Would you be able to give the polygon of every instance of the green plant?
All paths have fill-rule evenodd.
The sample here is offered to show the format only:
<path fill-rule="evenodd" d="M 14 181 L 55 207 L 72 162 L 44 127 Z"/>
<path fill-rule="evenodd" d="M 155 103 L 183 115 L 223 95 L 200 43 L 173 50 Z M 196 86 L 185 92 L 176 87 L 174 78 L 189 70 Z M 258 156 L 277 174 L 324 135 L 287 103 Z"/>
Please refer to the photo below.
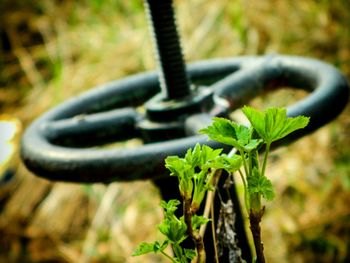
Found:
<path fill-rule="evenodd" d="M 203 241 L 203 231 L 199 231 L 200 226 L 205 224 L 209 221 L 207 217 L 196 215 L 207 192 L 215 190 L 216 182 L 224 169 L 232 177 L 237 171 L 243 181 L 245 205 L 249 217 L 250 227 L 253 237 L 256 255 L 256 262 L 261 263 L 265 261 L 261 236 L 260 222 L 264 212 L 263 199 L 268 201 L 274 199 L 274 190 L 271 182 L 265 174 L 269 152 L 272 143 L 281 139 L 296 130 L 304 128 L 309 123 L 309 118 L 302 116 L 288 118 L 285 109 L 279 108 L 270 108 L 263 112 L 257 110 L 246 106 L 242 110 L 250 122 L 250 127 L 244 126 L 224 118 L 213 118 L 213 123 L 199 132 L 205 134 L 211 139 L 235 148 L 239 154 L 224 154 L 221 149 L 215 150 L 205 145 L 201 146 L 197 144 L 193 150 L 189 149 L 183 159 L 177 156 L 170 156 L 165 160 L 166 166 L 170 171 L 172 176 L 177 176 L 179 183 L 179 188 L 183 204 L 183 217 L 177 218 L 174 213 L 181 201 L 171 200 L 167 203 L 163 201 L 161 205 L 165 211 L 165 219 L 158 227 L 161 233 L 165 235 L 165 242 L 142 243 L 133 255 L 139 255 L 151 252 L 159 252 L 165 255 L 173 262 L 186 262 L 195 258 L 197 262 L 206 262 L 205 245 Z M 195 249 L 181 249 L 181 243 L 189 236 L 194 241 Z M 173 247 L 174 258 L 163 251 L 170 243 Z"/>
<path fill-rule="evenodd" d="M 222 153 L 222 149 L 215 150 L 206 145 L 200 146 L 198 143 L 193 150 L 189 149 L 183 159 L 177 156 L 170 156 L 165 160 L 166 166 L 170 171 L 172 176 L 176 176 L 179 181 L 179 188 L 182 199 L 183 209 L 183 216 L 180 218 L 176 217 L 175 212 L 181 201 L 175 200 L 171 200 L 167 203 L 162 200 L 161 205 L 164 209 L 165 213 L 164 221 L 158 227 L 159 231 L 165 236 L 165 241 L 161 242 L 157 241 L 153 243 L 142 243 L 133 255 L 140 255 L 151 252 L 161 253 L 170 259 L 174 262 L 187 262 L 197 256 L 197 262 L 206 262 L 206 258 L 203 237 L 200 233 L 200 227 L 210 221 L 203 216 L 197 215 L 199 209 L 208 190 L 214 190 L 213 186 L 217 176 L 220 174 L 222 169 L 233 172 L 239 169 L 241 165 L 241 157 L 237 155 L 229 157 Z M 182 249 L 180 245 L 189 236 L 194 241 L 195 249 Z M 164 251 L 170 243 L 173 247 L 174 257 L 172 258 L 167 254 Z"/>
<path fill-rule="evenodd" d="M 288 118 L 285 109 L 279 108 L 269 108 L 264 113 L 253 108 L 245 106 L 242 110 L 250 122 L 251 126 L 249 127 L 237 124 L 229 120 L 221 118 L 214 118 L 213 124 L 199 132 L 208 135 L 210 139 L 235 147 L 239 152 L 243 162 L 243 171 L 238 170 L 245 188 L 245 203 L 247 212 L 249 216 L 250 227 L 253 237 L 256 254 L 257 258 L 257 262 L 265 262 L 263 250 L 263 244 L 261 241 L 261 232 L 260 225 L 261 219 L 264 213 L 264 207 L 262 204 L 262 198 L 268 201 L 274 199 L 274 191 L 271 182 L 265 174 L 270 147 L 273 142 L 281 139 L 296 130 L 304 128 L 309 123 L 309 118 L 302 116 L 292 118 Z M 259 159 L 259 151 L 264 151 L 262 163 Z"/>

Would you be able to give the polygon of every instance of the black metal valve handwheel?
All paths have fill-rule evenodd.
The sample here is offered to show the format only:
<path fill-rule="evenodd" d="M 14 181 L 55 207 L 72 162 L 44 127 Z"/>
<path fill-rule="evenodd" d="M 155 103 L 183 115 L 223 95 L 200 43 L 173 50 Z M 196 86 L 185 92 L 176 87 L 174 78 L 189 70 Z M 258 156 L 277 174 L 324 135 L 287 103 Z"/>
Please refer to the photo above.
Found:
<path fill-rule="evenodd" d="M 320 127 L 335 118 L 343 109 L 347 102 L 349 89 L 346 80 L 334 67 L 316 60 L 298 57 L 277 56 L 247 57 L 199 62 L 189 65 L 187 72 L 194 86 L 192 95 L 180 100 L 162 100 L 161 96 L 154 96 L 160 89 L 156 72 L 140 74 L 100 86 L 65 102 L 37 119 L 26 131 L 22 140 L 21 155 L 27 167 L 39 176 L 54 180 L 77 182 L 100 182 L 127 181 L 141 179 L 153 179 L 165 175 L 164 158 L 170 155 L 182 155 L 189 148 L 194 146 L 197 142 L 218 147 L 222 146 L 209 140 L 204 136 L 196 134 L 197 130 L 210 122 L 213 116 L 229 116 L 229 113 L 263 92 L 286 86 L 309 91 L 310 95 L 288 108 L 288 116 L 304 115 L 311 117 L 309 126 L 296 136 L 306 134 Z M 136 137 L 141 139 L 146 143 L 140 147 L 131 149 L 123 148 L 112 148 L 108 149 L 91 147 L 115 141 L 122 141 Z M 135 108 L 144 105 L 146 113 L 142 113 Z"/>

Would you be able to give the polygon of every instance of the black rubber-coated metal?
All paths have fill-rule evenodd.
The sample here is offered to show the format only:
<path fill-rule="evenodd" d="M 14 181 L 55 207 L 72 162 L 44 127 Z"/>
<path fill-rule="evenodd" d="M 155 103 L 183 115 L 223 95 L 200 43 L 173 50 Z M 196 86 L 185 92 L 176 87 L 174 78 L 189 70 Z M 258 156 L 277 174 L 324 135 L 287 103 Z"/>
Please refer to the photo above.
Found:
<path fill-rule="evenodd" d="M 213 116 L 225 116 L 265 91 L 287 86 L 309 91 L 310 95 L 288 108 L 288 116 L 305 115 L 311 117 L 310 125 L 289 139 L 294 139 L 315 130 L 335 118 L 345 108 L 349 95 L 349 86 L 340 72 L 332 66 L 313 59 L 278 55 L 263 57 L 242 57 L 193 63 L 188 66 L 188 74 L 194 84 L 199 87 L 204 85 L 207 92 L 211 93 L 212 105 L 176 119 L 158 123 L 150 122 L 150 126 L 160 125 L 161 129 L 172 132 L 172 125 L 180 131 L 177 135 L 183 137 L 161 142 L 150 143 L 133 149 L 121 148 L 83 148 L 90 146 L 137 137 L 142 139 L 144 132 L 138 124 L 148 117 L 134 109 L 160 91 L 156 72 L 146 73 L 133 76 L 98 87 L 66 102 L 46 113 L 32 124 L 26 131 L 22 139 L 21 154 L 26 166 L 39 176 L 54 180 L 77 182 L 100 182 L 127 181 L 163 177 L 166 173 L 164 166 L 164 157 L 171 155 L 183 155 L 187 149 L 194 146 L 197 142 L 215 147 L 223 146 L 209 140 L 204 136 L 196 134 L 197 130 L 207 124 Z"/>

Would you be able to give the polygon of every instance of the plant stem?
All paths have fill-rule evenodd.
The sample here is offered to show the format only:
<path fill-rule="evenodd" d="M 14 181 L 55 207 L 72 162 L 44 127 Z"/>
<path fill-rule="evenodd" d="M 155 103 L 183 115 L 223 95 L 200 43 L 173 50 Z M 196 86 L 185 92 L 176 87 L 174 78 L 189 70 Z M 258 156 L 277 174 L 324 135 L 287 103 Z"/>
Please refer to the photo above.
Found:
<path fill-rule="evenodd" d="M 214 191 L 208 191 L 207 194 L 206 199 L 205 206 L 204 210 L 203 215 L 205 218 L 209 218 L 210 211 L 212 204 L 214 200 L 216 189 L 212 190 Z M 199 232 L 201 236 L 204 236 L 206 229 L 207 224 L 202 224 L 200 228 L 200 232 Z"/>
<path fill-rule="evenodd" d="M 172 262 L 176 262 L 175 263 L 177 262 L 169 255 L 163 251 L 161 251 L 162 254 Z"/>
<path fill-rule="evenodd" d="M 249 172 L 245 157 L 245 155 L 244 151 L 240 151 L 240 154 L 242 158 L 244 169 L 246 175 L 248 176 L 249 174 Z"/>
<path fill-rule="evenodd" d="M 203 238 L 202 237 L 198 232 L 193 229 L 192 224 L 192 220 L 193 212 L 191 206 L 191 200 L 189 199 L 184 199 L 183 201 L 184 219 L 187 226 L 187 230 L 188 234 L 192 239 L 194 241 L 197 253 L 196 263 L 205 263 L 206 261 L 206 256 Z"/>
<path fill-rule="evenodd" d="M 221 168 L 220 170 L 216 170 L 214 175 L 211 179 L 210 181 L 214 189 L 212 191 L 208 191 L 207 193 L 204 211 L 203 214 L 204 217 L 209 218 L 209 214 L 214 201 L 216 190 L 217 184 L 222 172 Z M 201 225 L 199 234 L 203 237 L 205 233 L 207 224 L 202 224 L 204 225 Z M 214 221 L 214 217 L 212 217 L 212 222 Z"/>
<path fill-rule="evenodd" d="M 252 212 L 257 213 L 262 209 L 261 200 L 261 194 L 259 193 L 251 193 L 249 197 L 249 203 L 250 201 L 249 207 L 250 211 L 254 211 Z"/>
<path fill-rule="evenodd" d="M 265 174 L 266 167 L 267 163 L 267 159 L 270 149 L 270 145 L 272 144 L 268 143 L 267 142 L 266 146 L 264 158 L 263 163 L 262 172 L 261 170 L 261 175 L 264 176 Z"/>
<path fill-rule="evenodd" d="M 213 242 L 215 255 L 215 262 L 218 263 L 219 263 L 219 258 L 217 246 L 217 241 L 216 237 L 215 224 L 214 217 L 215 219 L 214 209 L 214 205 L 212 202 L 210 207 L 211 213 L 211 219 L 212 217 L 211 224 L 213 238 Z"/>
<path fill-rule="evenodd" d="M 262 242 L 261 239 L 261 229 L 260 225 L 261 219 L 264 213 L 264 206 L 260 211 L 256 212 L 252 210 L 250 210 L 249 217 L 250 223 L 250 227 L 253 237 L 254 243 L 257 259 L 256 263 L 265 263 L 264 251 L 264 247 Z"/>
<path fill-rule="evenodd" d="M 238 171 L 240 176 L 243 183 L 244 189 L 244 197 L 245 207 L 247 211 L 247 213 L 249 213 L 249 209 L 250 205 L 249 200 L 248 189 L 246 180 L 240 168 Z"/>

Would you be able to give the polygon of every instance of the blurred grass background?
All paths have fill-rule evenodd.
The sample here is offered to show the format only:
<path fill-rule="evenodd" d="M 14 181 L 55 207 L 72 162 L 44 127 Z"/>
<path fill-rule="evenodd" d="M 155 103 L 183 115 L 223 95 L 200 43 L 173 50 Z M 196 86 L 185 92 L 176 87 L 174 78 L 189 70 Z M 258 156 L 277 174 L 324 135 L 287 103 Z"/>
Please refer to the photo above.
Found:
<path fill-rule="evenodd" d="M 110 0 L 64 0 L 58 1 L 0 0 L 0 113 L 20 121 L 24 128 L 36 117 L 57 104 L 96 85 L 139 72 L 155 69 L 152 45 L 141 0 L 124 1 Z M 15 153 L 7 168 L 17 171 L 15 177 L 0 184 L 0 262 L 162 262 L 162 258 L 155 256 L 131 259 L 130 254 L 140 241 L 158 238 L 154 227 L 161 219 L 158 193 L 150 182 L 118 183 L 108 185 L 81 185 L 49 182 L 31 175 L 20 163 Z M 263 225 L 263 236 L 268 262 L 350 262 L 350 146 L 350 108 L 348 107 L 338 119 L 320 130 L 288 147 L 275 151 L 271 158 L 270 173 L 277 190 L 277 199 L 268 206 Z M 350 2 L 346 0 L 294 1 L 290 0 L 260 1 L 219 0 L 215 1 L 193 0 L 174 0 L 186 61 L 241 55 L 275 53 L 291 54 L 312 57 L 331 63 L 337 67 L 350 79 Z M 284 105 L 301 95 L 287 90 L 278 94 L 256 99 L 251 103 L 261 106 L 280 104 Z M 17 146 L 18 136 L 14 139 Z"/>

